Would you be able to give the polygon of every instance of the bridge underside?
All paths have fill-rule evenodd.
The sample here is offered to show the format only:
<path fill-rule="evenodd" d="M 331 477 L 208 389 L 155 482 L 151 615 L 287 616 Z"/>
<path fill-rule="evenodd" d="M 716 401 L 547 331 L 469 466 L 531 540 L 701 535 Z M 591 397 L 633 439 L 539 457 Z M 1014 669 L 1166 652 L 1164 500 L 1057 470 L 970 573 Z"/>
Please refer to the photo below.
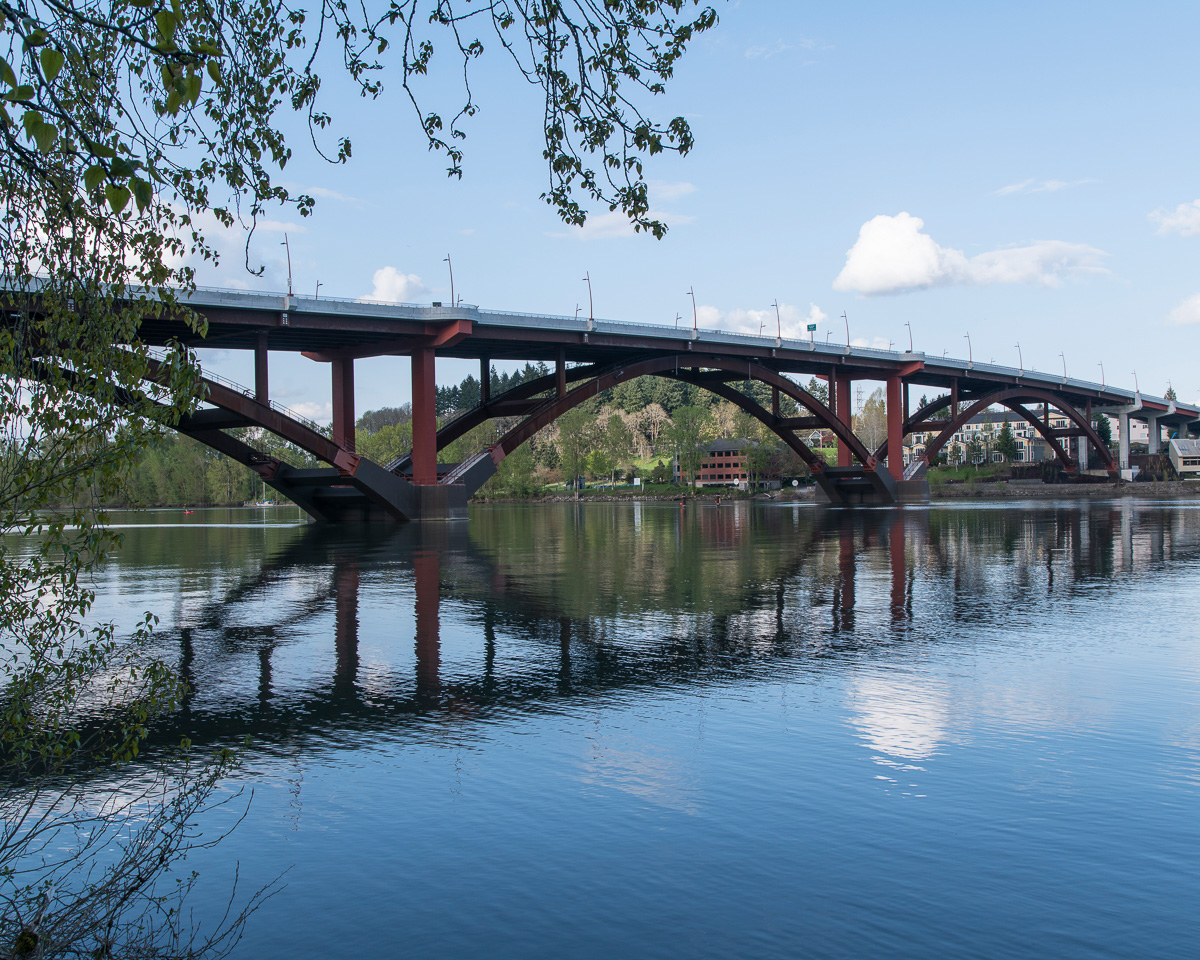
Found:
<path fill-rule="evenodd" d="M 297 502 L 315 521 L 384 521 L 465 518 L 467 502 L 522 443 L 579 404 L 627 380 L 646 375 L 670 378 L 708 390 L 759 420 L 808 466 L 826 502 L 853 506 L 927 500 L 926 468 L 974 414 L 1000 404 L 1034 427 L 1067 472 L 1078 471 L 1089 447 L 1111 474 L 1120 467 L 1091 425 L 1093 406 L 1134 416 L 1186 430 L 1200 412 L 1155 400 L 1143 410 L 1142 398 L 1106 388 L 1003 368 L 929 358 L 924 355 L 735 336 L 548 318 L 552 323 L 466 308 L 358 306 L 285 298 L 282 308 L 251 304 L 254 296 L 214 295 L 214 305 L 197 307 L 209 321 L 209 335 L 225 347 L 255 351 L 255 386 L 248 390 L 206 381 L 206 407 L 177 428 L 251 468 L 273 489 Z M 374 356 L 408 356 L 412 374 L 412 450 L 389 464 L 376 464 L 355 452 L 354 359 Z M 332 427 L 322 428 L 275 406 L 268 397 L 268 349 L 299 352 L 331 369 Z M 473 358 L 480 363 L 481 404 L 439 428 L 436 415 L 435 357 Z M 854 380 L 883 382 L 886 392 L 886 440 L 872 451 L 852 429 L 851 393 Z M 550 360 L 554 372 L 493 397 L 488 394 L 492 360 Z M 505 425 L 490 443 L 459 464 L 439 464 L 438 455 L 451 443 L 491 420 Z M 259 428 L 287 442 L 309 462 L 301 466 L 254 447 L 254 441 L 228 432 L 239 427 Z M 148 343 L 178 341 L 192 347 L 212 345 L 164 318 L 153 318 L 142 331 Z M 807 442 L 816 430 L 836 440 L 838 457 L 833 465 Z M 937 389 L 942 394 L 910 416 L 909 386 Z M 749 380 L 771 389 L 770 410 L 738 388 Z M 924 453 L 907 464 L 902 460 L 906 437 L 923 434 Z M 815 376 L 827 385 L 828 401 L 813 396 L 796 381 Z M 801 415 L 784 417 L 779 406 L 783 396 L 793 400 Z M 1065 429 L 1051 425 L 1051 408 L 1071 424 Z"/>

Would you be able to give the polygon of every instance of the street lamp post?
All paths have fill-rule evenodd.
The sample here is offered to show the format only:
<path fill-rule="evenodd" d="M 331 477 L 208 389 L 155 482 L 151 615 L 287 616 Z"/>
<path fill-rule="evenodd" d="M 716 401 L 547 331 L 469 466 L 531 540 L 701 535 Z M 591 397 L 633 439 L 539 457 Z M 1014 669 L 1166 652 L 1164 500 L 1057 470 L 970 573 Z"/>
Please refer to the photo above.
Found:
<path fill-rule="evenodd" d="M 1060 352 L 1060 358 L 1062 359 L 1063 369 L 1063 383 L 1065 384 L 1068 378 L 1067 375 L 1067 370 L 1065 360 L 1065 354 L 1062 352 Z"/>
<path fill-rule="evenodd" d="M 968 331 L 964 336 L 968 341 L 969 367 L 973 367 L 973 351 L 970 336 Z"/>
<path fill-rule="evenodd" d="M 450 303 L 452 307 L 456 306 L 454 281 L 451 258 L 449 254 L 444 260 L 444 262 L 448 263 L 451 289 L 451 294 Z"/>
<path fill-rule="evenodd" d="M 590 271 L 585 273 L 585 278 L 583 278 L 587 284 L 589 292 L 589 323 L 594 323 L 594 306 L 591 281 L 590 280 Z"/>
<path fill-rule="evenodd" d="M 1019 358 L 1019 376 L 1023 376 L 1023 357 L 1020 346 L 1019 342 L 1015 345 L 1018 350 Z"/>
<path fill-rule="evenodd" d="M 781 340 L 781 325 L 780 310 L 777 298 L 773 304 L 775 308 L 777 316 L 777 339 Z"/>
<path fill-rule="evenodd" d="M 694 335 L 698 333 L 698 313 L 696 305 L 696 301 L 694 293 L 694 289 L 690 287 L 689 290 L 689 295 L 693 301 L 693 306 L 694 322 L 693 331 Z"/>
<path fill-rule="evenodd" d="M 1105 376 L 1104 367 L 1102 361 L 1097 364 L 1101 367 L 1102 381 L 1102 389 L 1106 388 Z"/>
<path fill-rule="evenodd" d="M 292 276 L 292 267 L 290 257 L 290 247 L 287 234 L 285 232 L 285 238 L 281 245 L 284 245 L 287 254 L 288 274 L 288 294 L 289 298 L 293 295 Z"/>
<path fill-rule="evenodd" d="M 910 344 L 909 353 L 913 352 L 913 343 L 912 336 L 911 323 L 906 321 L 904 325 L 908 330 Z"/>

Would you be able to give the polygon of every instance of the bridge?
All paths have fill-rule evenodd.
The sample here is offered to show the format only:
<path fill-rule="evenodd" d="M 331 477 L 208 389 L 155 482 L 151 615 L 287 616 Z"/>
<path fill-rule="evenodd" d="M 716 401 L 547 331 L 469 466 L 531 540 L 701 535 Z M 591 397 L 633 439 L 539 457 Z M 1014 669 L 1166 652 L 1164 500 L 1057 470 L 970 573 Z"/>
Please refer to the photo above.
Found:
<path fill-rule="evenodd" d="M 825 498 L 834 505 L 881 504 L 928 499 L 927 465 L 971 416 L 999 404 L 1034 426 L 1068 473 L 1086 468 L 1090 449 L 1114 478 L 1129 465 L 1129 421 L 1142 420 L 1149 426 L 1150 453 L 1158 452 L 1163 429 L 1200 433 L 1200 408 L 1111 386 L 1007 366 L 839 344 L 600 320 L 486 310 L 470 305 L 408 305 L 199 289 L 187 301 L 209 324 L 203 337 L 170 317 L 147 316 L 140 333 L 145 343 L 164 346 L 175 340 L 192 347 L 252 351 L 255 384 L 246 388 L 206 377 L 204 407 L 178 425 L 180 431 L 252 468 L 268 485 L 296 502 L 316 521 L 465 518 L 467 501 L 519 445 L 576 405 L 626 380 L 648 374 L 709 389 L 765 424 L 809 466 Z M 408 357 L 412 376 L 413 450 L 391 464 L 376 464 L 355 452 L 354 361 L 381 356 Z M 329 369 L 333 428 L 327 432 L 271 402 L 268 357 L 272 351 L 296 352 Z M 438 427 L 435 406 L 435 358 L 475 359 L 480 364 L 481 401 L 477 407 Z M 886 386 L 887 437 L 876 449 L 869 449 L 851 428 L 851 387 L 855 380 L 882 382 Z M 487 448 L 457 465 L 438 465 L 438 451 L 477 426 L 499 417 L 519 419 Z M 225 431 L 246 426 L 262 427 L 303 450 L 323 466 L 299 468 L 263 453 Z M 545 361 L 554 372 L 493 397 L 489 392 L 492 361 Z M 1099 411 L 1120 419 L 1120 451 L 1115 459 L 1091 424 Z M 829 465 L 805 440 L 815 430 L 829 431 L 837 439 L 837 464 Z M 928 436 L 923 456 L 905 465 L 902 453 L 904 438 L 915 431 Z M 736 388 L 747 380 L 771 387 L 770 410 Z M 815 377 L 828 383 L 828 403 L 811 395 L 797 381 Z M 913 411 L 909 395 L 911 386 L 937 391 L 935 399 Z M 783 416 L 779 405 L 785 395 L 802 408 L 803 416 Z"/>

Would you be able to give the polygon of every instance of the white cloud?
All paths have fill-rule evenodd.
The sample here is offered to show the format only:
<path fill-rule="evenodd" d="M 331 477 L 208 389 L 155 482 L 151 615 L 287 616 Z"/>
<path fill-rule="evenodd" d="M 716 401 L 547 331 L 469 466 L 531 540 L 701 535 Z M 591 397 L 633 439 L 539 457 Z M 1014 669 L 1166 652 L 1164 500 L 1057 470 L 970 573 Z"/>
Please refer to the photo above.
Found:
<path fill-rule="evenodd" d="M 1034 177 L 1020 182 L 1008 185 L 993 192 L 995 196 L 1003 196 L 1017 194 L 1048 192 L 1053 192 L 1072 187 L 1097 182 L 1094 178 L 1085 178 L 1072 181 L 1052 180 L 1037 181 Z"/>
<path fill-rule="evenodd" d="M 1150 219 L 1159 223 L 1158 234 L 1176 232 L 1184 236 L 1193 236 L 1200 235 L 1200 199 L 1188 203 L 1180 204 L 1172 213 L 1162 209 L 1156 210 L 1149 215 Z"/>
<path fill-rule="evenodd" d="M 294 195 L 299 194 L 306 194 L 313 197 L 348 203 L 357 206 L 362 206 L 362 202 L 358 198 L 340 193 L 327 188 L 302 185 L 294 182 L 288 182 L 283 185 Z"/>
<path fill-rule="evenodd" d="M 684 181 L 667 181 L 651 180 L 649 184 L 649 193 L 659 200 L 669 202 L 694 193 L 697 189 L 694 184 Z"/>
<path fill-rule="evenodd" d="M 1172 325 L 1183 325 L 1200 324 L 1200 293 L 1185 300 L 1171 311 L 1168 316 L 1167 322 Z"/>
<path fill-rule="evenodd" d="M 373 288 L 371 293 L 361 299 L 394 303 L 411 302 L 415 297 L 429 292 L 419 277 L 414 274 L 405 274 L 390 265 L 376 271 L 373 275 Z"/>
<path fill-rule="evenodd" d="M 778 318 L 774 307 L 763 309 L 736 308 L 724 313 L 714 306 L 702 305 L 697 308 L 698 326 L 708 329 L 718 329 L 728 332 L 774 337 L 779 330 L 786 339 L 807 339 L 809 335 L 805 328 L 808 323 L 822 323 L 828 316 L 813 302 L 806 315 L 797 307 L 790 304 L 780 304 Z"/>
<path fill-rule="evenodd" d="M 286 288 L 288 273 L 287 257 L 283 245 L 284 234 L 294 237 L 306 234 L 308 229 L 304 224 L 270 219 L 259 219 L 255 225 L 255 236 L 250 245 L 249 266 L 251 270 L 263 270 L 262 278 L 256 278 L 245 270 L 247 260 L 246 245 L 248 229 L 238 221 L 227 227 L 219 221 L 211 211 L 203 210 L 192 215 L 192 224 L 217 254 L 220 271 L 217 277 L 222 285 L 243 289 L 258 287 L 265 283 L 276 289 Z M 206 273 L 215 265 L 206 262 L 192 252 L 183 257 L 185 262 Z M 292 244 L 292 255 L 298 259 L 298 247 Z M 180 233 L 188 238 L 189 232 L 186 228 Z"/>
<path fill-rule="evenodd" d="M 790 44 L 780 38 L 768 44 L 752 46 L 746 49 L 744 54 L 747 59 L 767 59 L 797 47 L 804 49 L 813 49 L 816 45 L 816 41 L 808 38 L 801 38 Z"/>
<path fill-rule="evenodd" d="M 583 227 L 572 228 L 569 232 L 559 232 L 547 234 L 556 237 L 575 237 L 581 240 L 624 238 L 638 235 L 628 217 L 619 210 L 589 215 Z M 693 222 L 694 217 L 664 213 L 660 211 L 651 210 L 647 215 L 651 219 L 657 219 L 671 228 Z"/>
<path fill-rule="evenodd" d="M 774 42 L 764 45 L 753 46 L 745 50 L 745 58 L 752 59 L 769 58 L 776 55 L 791 49 L 791 45 L 786 43 L 781 39 L 776 39 Z"/>
<path fill-rule="evenodd" d="M 332 421 L 332 407 L 330 402 L 319 402 L 303 401 L 289 404 L 288 409 L 316 423 L 324 425 Z"/>
<path fill-rule="evenodd" d="M 986 252 L 969 258 L 960 250 L 940 246 L 922 230 L 924 221 L 902 211 L 898 216 L 879 215 L 864 224 L 854 245 L 848 252 L 845 265 L 833 284 L 835 290 L 856 292 L 866 295 L 883 295 L 947 285 L 986 285 L 998 283 L 1035 283 L 1055 287 L 1066 277 L 1107 273 L 1100 263 L 1106 253 L 1092 246 L 1058 241 L 1039 241 L 1023 247 L 1012 247 Z"/>

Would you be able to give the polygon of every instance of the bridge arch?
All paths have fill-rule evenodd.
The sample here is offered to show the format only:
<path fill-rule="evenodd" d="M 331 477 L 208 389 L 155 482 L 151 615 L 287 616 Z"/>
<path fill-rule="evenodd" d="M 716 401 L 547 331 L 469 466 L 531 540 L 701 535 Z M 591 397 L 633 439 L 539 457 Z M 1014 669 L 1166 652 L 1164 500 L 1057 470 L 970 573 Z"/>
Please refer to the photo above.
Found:
<path fill-rule="evenodd" d="M 648 357 L 629 363 L 616 363 L 603 368 L 592 368 L 588 381 L 572 390 L 544 401 L 519 424 L 508 432 L 492 447 L 494 460 L 497 464 L 529 438 L 574 407 L 625 380 L 645 375 L 653 375 L 682 380 L 711 391 L 735 403 L 769 427 L 811 464 L 823 469 L 823 461 L 796 438 L 781 420 L 749 398 L 728 386 L 727 380 L 709 377 L 701 371 L 718 371 L 759 381 L 776 388 L 812 412 L 813 416 L 849 448 L 853 456 L 867 469 L 874 469 L 877 461 L 852 431 L 823 404 L 788 378 L 760 363 L 713 356 L 697 356 L 693 354 L 668 354 Z"/>
<path fill-rule="evenodd" d="M 1111 453 L 1091 425 L 1090 420 L 1073 405 L 1054 392 L 1034 387 L 1017 386 L 995 391 L 971 402 L 947 422 L 939 434 L 927 444 L 923 458 L 926 464 L 936 458 L 941 449 L 965 423 L 988 407 L 998 404 L 1008 407 L 1033 426 L 1051 447 L 1068 472 L 1075 472 L 1079 466 L 1063 447 L 1056 432 L 1044 421 L 1022 404 L 1022 400 L 1036 400 L 1055 407 L 1076 425 L 1077 435 L 1083 435 L 1100 454 L 1109 473 L 1117 469 Z"/>

